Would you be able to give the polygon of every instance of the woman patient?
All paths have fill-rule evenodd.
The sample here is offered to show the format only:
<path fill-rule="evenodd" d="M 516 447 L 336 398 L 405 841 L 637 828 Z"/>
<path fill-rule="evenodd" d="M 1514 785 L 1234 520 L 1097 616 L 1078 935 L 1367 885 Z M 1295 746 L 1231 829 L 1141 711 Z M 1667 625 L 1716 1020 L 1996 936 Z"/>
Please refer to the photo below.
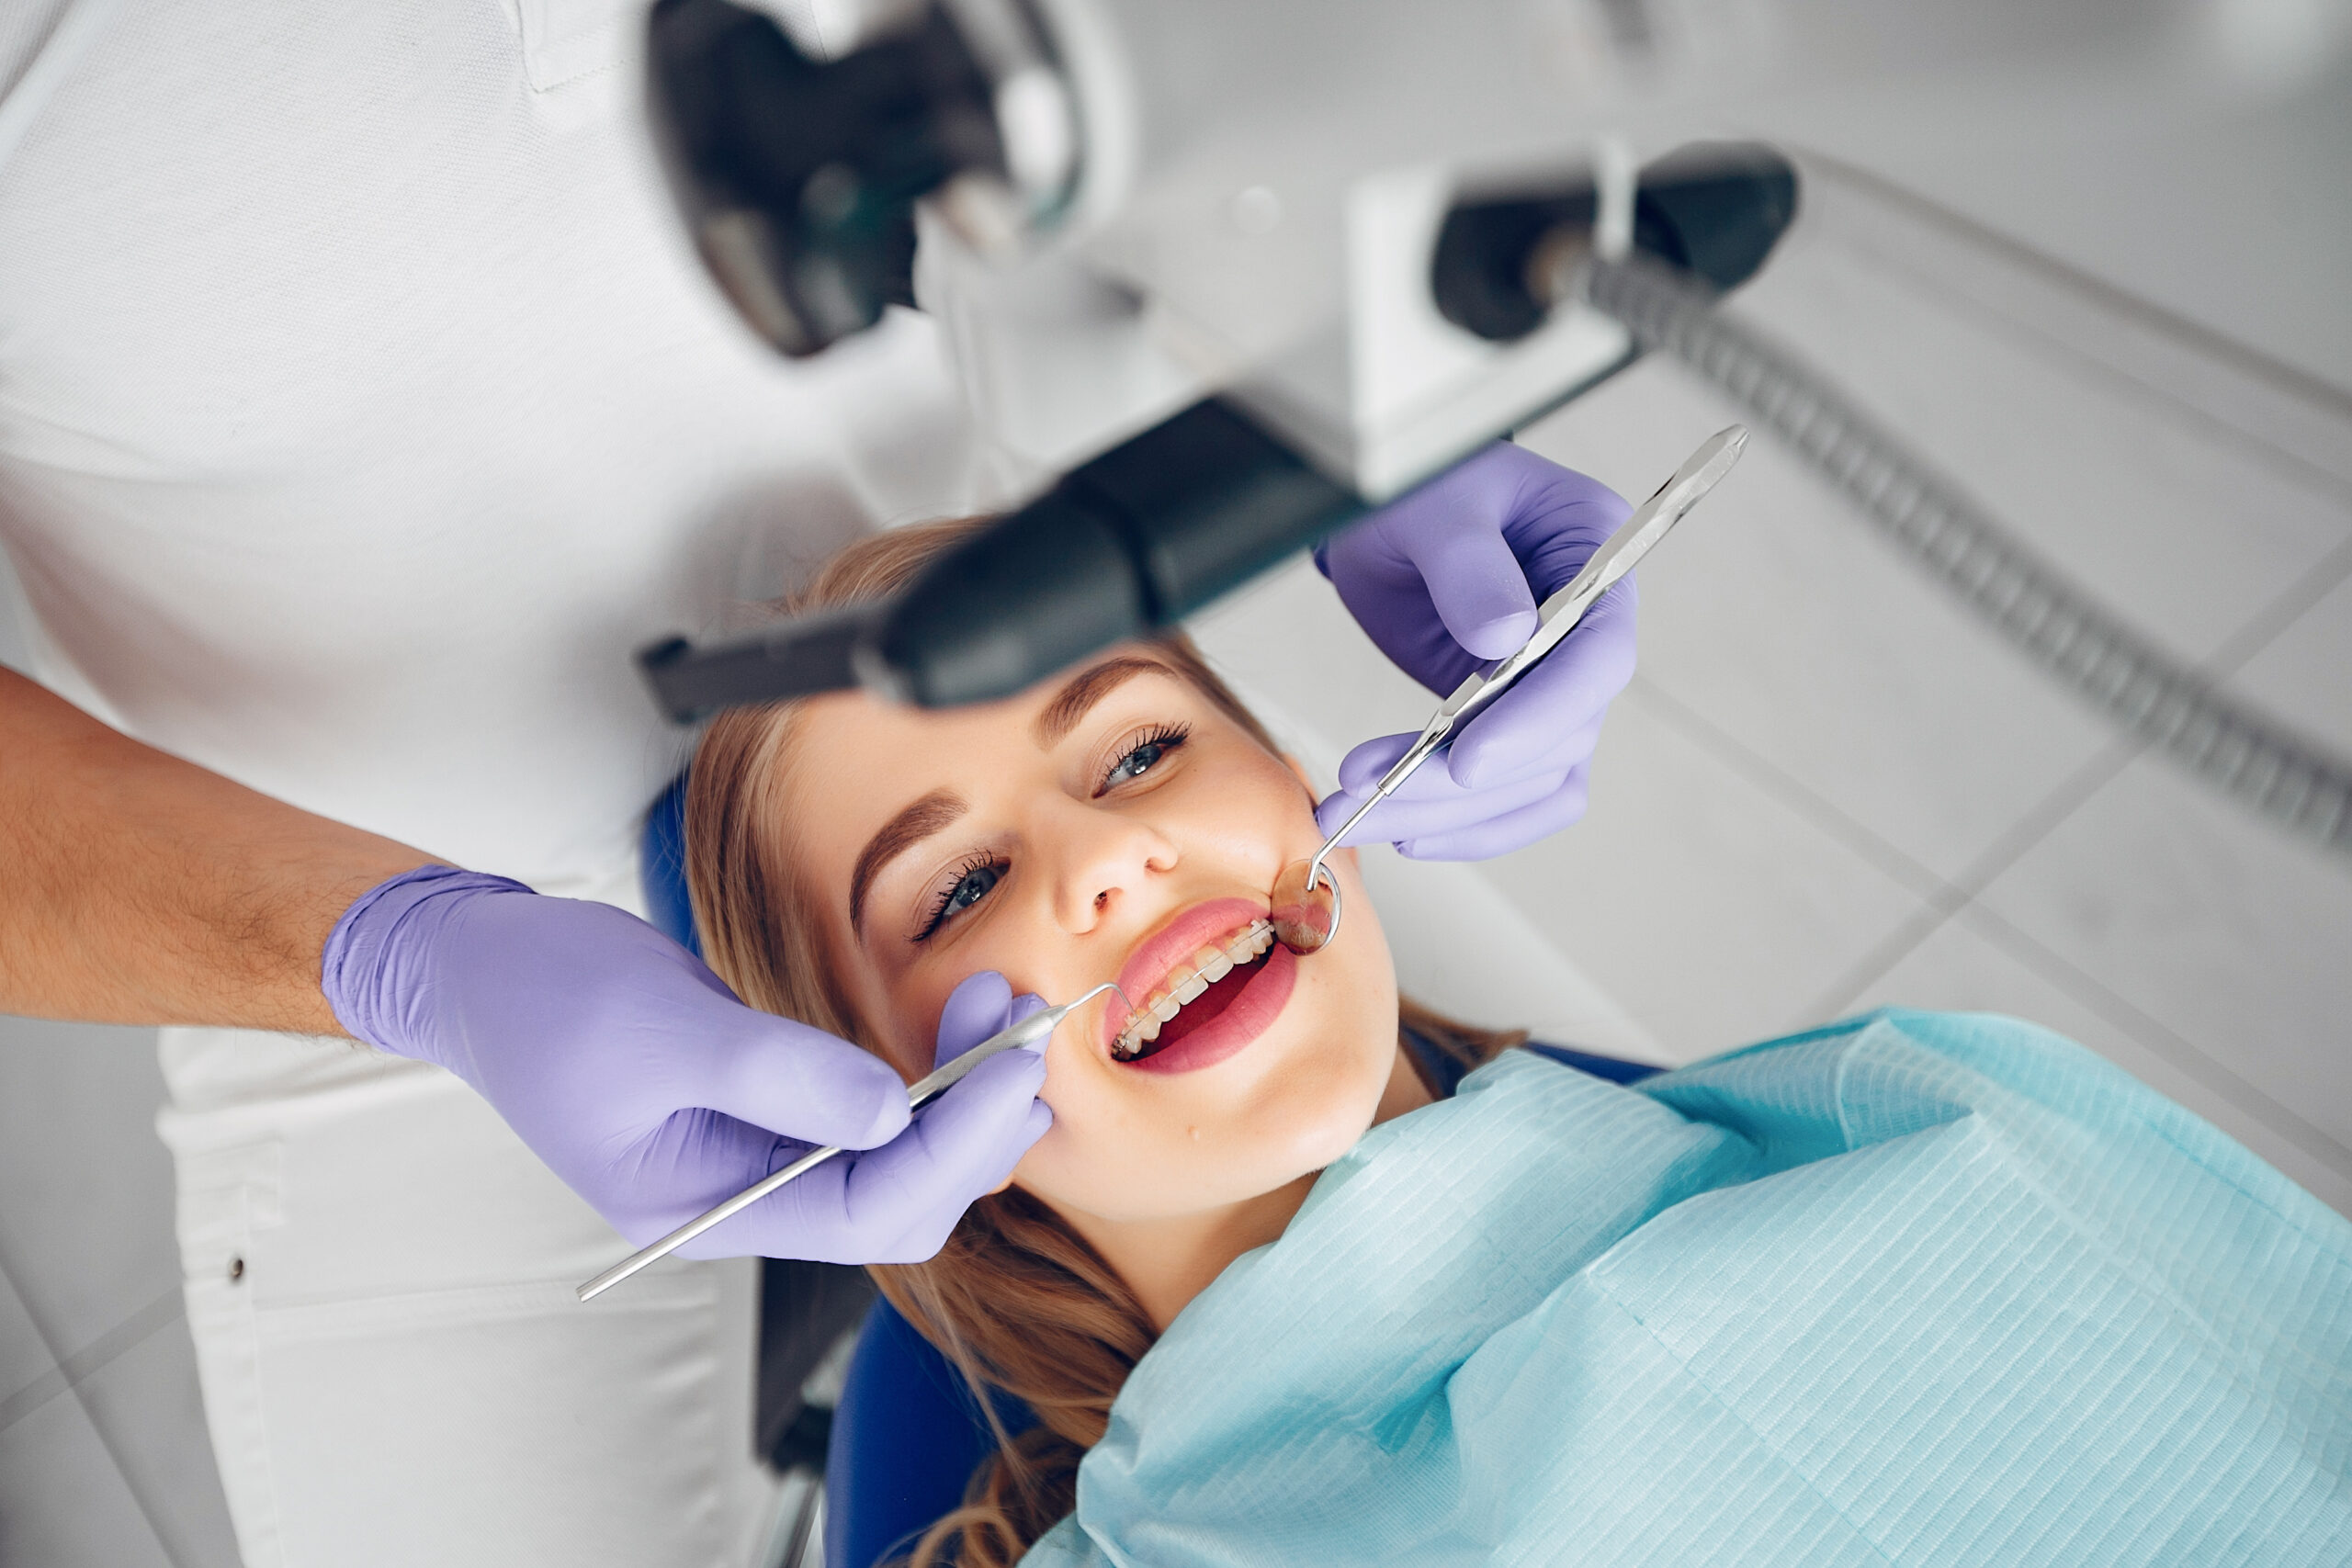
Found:
<path fill-rule="evenodd" d="M 1736 1054 L 1626 1090 L 1400 1002 L 1389 951 L 1351 852 L 1333 858 L 1348 914 L 1341 936 L 1306 960 L 1272 941 L 1268 890 L 1320 840 L 1303 774 L 1181 637 L 1116 649 L 1012 700 L 931 713 L 844 694 L 722 716 L 695 756 L 688 811 L 689 880 L 710 964 L 747 1001 L 859 1041 L 912 1080 L 931 1069 L 946 1013 L 1000 1021 L 1010 993 L 1062 1001 L 1114 979 L 1141 1013 L 1111 996 L 1064 1023 L 1044 1053 L 1050 1127 L 932 1261 L 873 1270 L 891 1303 L 976 1383 L 1024 1400 L 1042 1424 L 985 1463 L 967 1500 L 915 1548 L 917 1562 L 1106 1561 L 2342 1562 L 2352 1556 L 2352 1233 L 2334 1215 L 2196 1120 L 2059 1041 L 2005 1021 L 1883 1017 Z M 944 524 L 865 539 L 834 558 L 793 609 L 885 594 L 969 526 Z"/>

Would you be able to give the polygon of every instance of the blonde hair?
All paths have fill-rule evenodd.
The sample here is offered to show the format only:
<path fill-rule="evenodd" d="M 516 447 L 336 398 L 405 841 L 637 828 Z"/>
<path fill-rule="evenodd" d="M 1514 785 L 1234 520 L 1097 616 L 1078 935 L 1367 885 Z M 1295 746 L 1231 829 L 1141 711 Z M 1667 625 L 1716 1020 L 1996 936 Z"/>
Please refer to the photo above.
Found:
<path fill-rule="evenodd" d="M 890 1303 L 959 1370 L 996 1433 L 998 1448 L 975 1473 L 963 1506 L 930 1527 L 912 1553 L 919 1566 L 951 1559 L 968 1568 L 1009 1566 L 1074 1506 L 1077 1465 L 1105 1430 L 1111 1407 L 1132 1368 L 1157 1337 L 1148 1318 L 1119 1276 L 1048 1206 L 1013 1187 L 973 1204 L 937 1257 L 921 1264 L 874 1266 L 869 1271 Z M 797 702 L 728 711 L 714 721 L 696 748 L 687 789 L 685 860 L 694 914 L 709 964 L 751 1006 L 806 1022 L 882 1054 L 851 1008 L 824 950 L 816 896 L 801 880 L 789 833 L 788 789 Z M 834 556 L 805 588 L 777 607 L 792 614 L 882 598 L 987 520 L 965 518 L 887 532 L 857 541 Z M 1154 653 L 1272 753 L 1281 748 L 1179 631 L 1154 639 Z M 1454 1023 L 1406 1000 L 1399 1023 L 1452 1057 L 1472 1066 L 1525 1037 Z M 997 1420 L 991 1390 L 1013 1396 L 1035 1413 L 1040 1425 L 1015 1438 Z"/>

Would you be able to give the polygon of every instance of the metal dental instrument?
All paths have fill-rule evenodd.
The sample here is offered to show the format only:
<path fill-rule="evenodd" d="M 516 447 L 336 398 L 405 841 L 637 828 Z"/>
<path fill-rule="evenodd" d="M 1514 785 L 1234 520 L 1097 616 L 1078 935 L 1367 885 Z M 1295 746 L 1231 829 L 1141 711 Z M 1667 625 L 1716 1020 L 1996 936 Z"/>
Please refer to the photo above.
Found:
<path fill-rule="evenodd" d="M 816 1148 L 577 1287 L 575 1294 L 584 1303 L 845 1150 L 838 1145 Z M 1040 1010 L 975 1045 L 911 1086 L 908 1091 L 910 1114 L 930 1104 L 987 1059 L 1008 1049 L 1039 1045 L 1073 1012 L 1106 991 L 1125 995 L 1114 982 L 1105 982 L 1069 1002 Z"/>
<path fill-rule="evenodd" d="M 1460 728 L 1487 709 L 1563 640 L 1602 593 L 1633 569 L 1735 465 L 1748 437 L 1745 427 L 1735 423 L 1709 438 L 1609 537 L 1570 581 L 1544 603 L 1537 629 L 1521 649 L 1483 672 L 1474 671 L 1445 699 L 1420 734 L 1347 820 L 1329 835 L 1310 861 L 1291 863 L 1273 889 L 1272 917 L 1278 940 L 1302 955 L 1317 951 L 1337 934 L 1341 911 L 1339 887 L 1323 861 L 1376 805 L 1390 796 Z"/>

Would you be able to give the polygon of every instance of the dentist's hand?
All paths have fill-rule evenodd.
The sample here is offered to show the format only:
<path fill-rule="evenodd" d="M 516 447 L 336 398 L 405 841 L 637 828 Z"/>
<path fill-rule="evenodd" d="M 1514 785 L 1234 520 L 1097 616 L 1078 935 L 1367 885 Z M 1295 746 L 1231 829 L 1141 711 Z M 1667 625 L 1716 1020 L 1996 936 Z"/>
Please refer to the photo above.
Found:
<path fill-rule="evenodd" d="M 1514 652 L 1536 628 L 1538 603 L 1565 584 L 1631 512 L 1628 503 L 1600 483 L 1507 443 L 1498 443 L 1326 542 L 1316 558 L 1350 611 L 1389 659 L 1435 693 L 1447 695 L 1476 665 Z M 1634 662 L 1635 588 L 1630 576 L 1608 591 L 1556 649 L 1453 740 L 1447 759 L 1431 761 L 1351 834 L 1349 843 L 1393 841 L 1408 857 L 1453 860 L 1489 858 L 1524 845 L 1575 822 L 1585 811 L 1589 764 L 1608 705 L 1631 678 Z M 1416 737 L 1404 733 L 1358 745 L 1340 764 L 1339 790 L 1317 807 L 1325 833 L 1340 826 Z"/>
<path fill-rule="evenodd" d="M 851 1148 L 681 1250 L 686 1257 L 762 1255 L 846 1262 L 915 1262 L 935 1254 L 969 1202 L 1000 1183 L 1052 1119 L 1035 1096 L 1045 1077 L 1039 1054 L 1011 1050 L 987 1061 L 909 1124 L 905 1083 L 879 1058 L 812 1028 L 745 1008 L 701 962 L 641 920 L 607 905 L 540 896 L 505 878 L 429 865 L 379 885 L 346 910 L 325 945 L 322 983 L 338 1019 L 359 1040 L 451 1069 L 484 1096 L 536 1153 L 634 1245 L 646 1244 L 821 1144 Z M 940 1052 L 956 1055 L 1010 1021 L 1012 1000 L 1001 976 L 980 975 L 960 987 L 942 1013 Z"/>

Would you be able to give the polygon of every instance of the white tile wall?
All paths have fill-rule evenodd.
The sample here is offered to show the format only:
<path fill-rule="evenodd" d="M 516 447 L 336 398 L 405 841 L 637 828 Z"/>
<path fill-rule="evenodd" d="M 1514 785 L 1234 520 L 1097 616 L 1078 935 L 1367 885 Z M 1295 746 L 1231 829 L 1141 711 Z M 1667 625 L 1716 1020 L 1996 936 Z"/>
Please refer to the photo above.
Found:
<path fill-rule="evenodd" d="M 0 1258 L 59 1357 L 79 1354 L 123 1320 L 128 1310 L 177 1292 L 180 1277 L 173 1235 L 170 1161 L 153 1132 L 153 1116 L 164 1095 L 152 1030 L 113 1029 L 10 1020 L 0 1036 L 0 1067 L 8 1088 L 0 1100 L 0 1190 L 10 1196 L 0 1211 Z"/>
<path fill-rule="evenodd" d="M 184 1315 L 175 1309 L 156 1329 L 93 1371 L 75 1388 L 80 1401 L 154 1534 L 177 1568 L 231 1568 L 238 1560 L 236 1542 L 205 1432 L 193 1346 Z"/>
<path fill-rule="evenodd" d="M 60 1385 L 53 1374 L 56 1365 L 46 1342 L 6 1275 L 0 1272 L 0 1431 Z"/>
<path fill-rule="evenodd" d="M 2352 535 L 2341 484 L 2277 458 L 2139 383 L 2119 379 L 1899 269 L 1835 234 L 1825 235 L 1760 276 L 1739 307 L 1860 396 L 1870 410 L 2079 581 L 2097 584 L 2104 602 L 2176 653 L 2196 659 L 2210 652 Z"/>
<path fill-rule="evenodd" d="M 2021 932 L 2262 1090 L 2270 1100 L 2333 1142 L 2312 1151 L 2352 1178 L 2352 857 L 2326 858 L 2237 810 L 2159 761 L 2135 761 L 1984 891 L 1983 905 Z"/>
<path fill-rule="evenodd" d="M 2105 727 L 2047 682 L 1876 536 L 1786 450 L 1759 435 L 1722 486 L 1640 570 L 1644 678 L 1843 816 L 1939 877 L 1955 877 L 2017 818 L 2105 742 Z M 1652 360 L 1525 433 L 1525 443 L 1545 455 L 1603 478 L 1629 495 L 1646 495 L 1703 436 L 1739 412 L 1675 363 Z"/>
<path fill-rule="evenodd" d="M 2247 660 L 2232 683 L 2255 702 L 2297 727 L 2306 735 L 2333 748 L 2340 755 L 2352 755 L 2352 575 L 2346 576 Z M 2345 566 L 2352 572 L 2352 552 L 2347 552 Z"/>
<path fill-rule="evenodd" d="M 1892 928 L 1921 908 L 1921 888 L 1837 830 L 1836 824 L 1727 762 L 1664 705 L 1637 688 L 1616 705 L 1593 773 L 1591 811 L 1578 829 L 1484 868 L 1527 920 L 1589 972 L 1657 1035 L 1677 1062 L 1799 1025 L 1812 999 Z"/>

